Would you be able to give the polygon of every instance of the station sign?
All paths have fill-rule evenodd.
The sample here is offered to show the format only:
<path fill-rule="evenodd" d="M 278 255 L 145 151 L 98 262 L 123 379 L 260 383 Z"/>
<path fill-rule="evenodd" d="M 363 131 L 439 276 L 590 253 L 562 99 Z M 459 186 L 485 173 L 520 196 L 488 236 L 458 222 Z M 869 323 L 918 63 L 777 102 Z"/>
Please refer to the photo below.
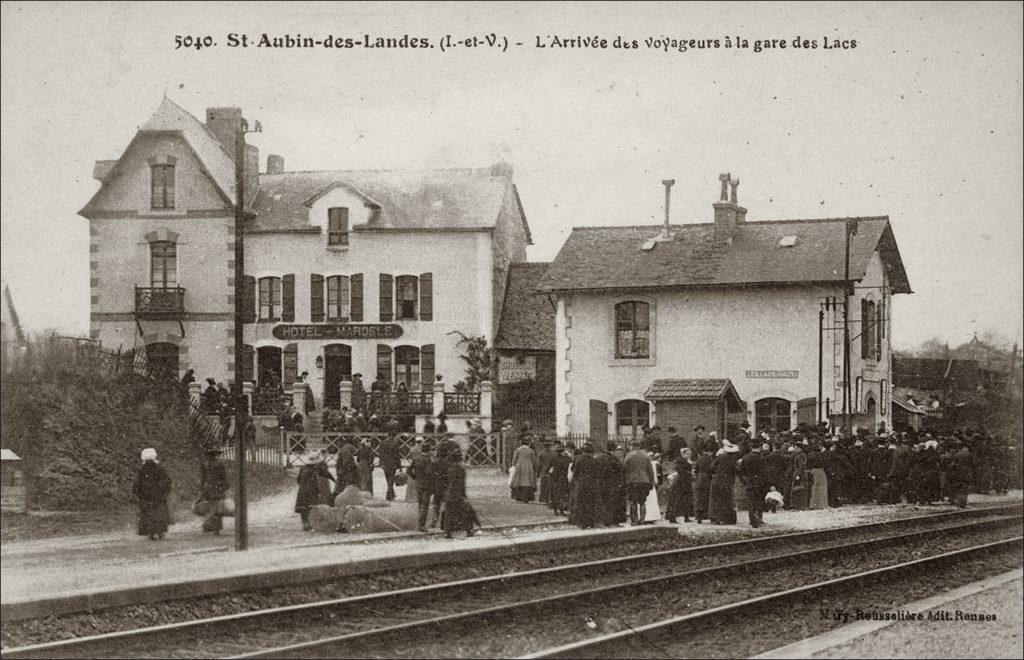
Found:
<path fill-rule="evenodd" d="M 272 333 L 275 338 L 285 340 L 297 340 L 301 339 L 314 340 L 386 339 L 394 339 L 402 336 L 402 327 L 397 324 L 285 324 L 274 326 Z"/>
<path fill-rule="evenodd" d="M 745 372 L 747 378 L 763 378 L 770 379 L 799 378 L 799 370 L 749 370 Z"/>

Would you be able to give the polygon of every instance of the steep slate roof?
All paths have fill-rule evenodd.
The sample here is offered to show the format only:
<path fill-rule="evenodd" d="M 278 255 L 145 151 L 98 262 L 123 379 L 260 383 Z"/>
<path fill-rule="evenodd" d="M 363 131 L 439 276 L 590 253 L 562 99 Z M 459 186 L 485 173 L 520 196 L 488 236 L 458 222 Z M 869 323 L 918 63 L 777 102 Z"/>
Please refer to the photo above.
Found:
<path fill-rule="evenodd" d="M 376 210 L 367 224 L 354 226 L 354 230 L 418 229 L 467 230 L 494 228 L 507 194 L 516 195 L 509 175 L 495 175 L 490 168 L 480 169 L 416 170 L 371 170 L 294 172 L 260 175 L 260 187 L 253 206 L 256 217 L 247 227 L 247 232 L 294 232 L 317 231 L 317 227 L 310 224 L 308 215 L 312 201 L 329 190 L 340 185 L 361 197 L 367 206 Z M 523 223 L 529 237 L 529 230 L 523 215 Z"/>
<path fill-rule="evenodd" d="M 669 227 L 674 240 L 656 244 L 652 250 L 644 251 L 641 246 L 661 232 L 661 225 L 594 227 L 575 227 L 539 285 L 541 291 L 689 286 L 744 285 L 779 283 L 842 282 L 844 270 L 844 239 L 846 218 L 747 222 L 737 226 L 732 242 L 714 239 L 714 223 L 675 225 Z M 884 263 L 892 266 L 890 277 L 894 293 L 911 293 L 910 287 L 888 219 L 881 216 L 858 218 L 858 233 L 851 237 L 850 277 L 854 280 L 862 280 L 872 254 L 878 248 Z M 797 235 L 794 247 L 779 247 L 780 238 Z"/>
<path fill-rule="evenodd" d="M 504 303 L 498 331 L 494 344 L 498 349 L 555 351 L 555 312 L 546 295 L 536 292 L 536 287 L 550 263 L 515 263 L 511 265 L 508 275 Z"/>
<path fill-rule="evenodd" d="M 892 403 L 898 406 L 908 412 L 914 414 L 927 414 L 928 411 L 912 403 L 906 398 L 894 392 L 892 394 Z"/>
<path fill-rule="evenodd" d="M 660 379 L 652 383 L 643 396 L 649 401 L 686 400 L 715 400 L 726 394 L 734 406 L 741 406 L 743 401 L 729 379 Z"/>

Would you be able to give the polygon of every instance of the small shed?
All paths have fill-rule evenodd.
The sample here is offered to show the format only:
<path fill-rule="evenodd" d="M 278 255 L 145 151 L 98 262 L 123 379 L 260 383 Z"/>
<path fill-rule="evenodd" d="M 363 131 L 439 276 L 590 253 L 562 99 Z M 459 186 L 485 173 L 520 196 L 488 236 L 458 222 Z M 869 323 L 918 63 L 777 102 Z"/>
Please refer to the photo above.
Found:
<path fill-rule="evenodd" d="M 719 379 L 656 379 L 645 392 L 645 399 L 654 403 L 657 424 L 664 429 L 672 425 L 684 434 L 699 425 L 717 432 L 719 438 L 728 438 L 731 429 L 746 419 L 746 407 L 729 378 Z"/>
<path fill-rule="evenodd" d="M 20 467 L 21 459 L 16 453 L 8 449 L 0 449 L 0 510 L 7 512 L 25 512 L 27 508 L 27 491 L 22 471 Z"/>
<path fill-rule="evenodd" d="M 913 400 L 903 396 L 894 392 L 892 395 L 892 426 L 895 431 L 905 431 L 912 428 L 916 431 L 921 430 L 924 419 L 928 412 L 916 404 Z"/>

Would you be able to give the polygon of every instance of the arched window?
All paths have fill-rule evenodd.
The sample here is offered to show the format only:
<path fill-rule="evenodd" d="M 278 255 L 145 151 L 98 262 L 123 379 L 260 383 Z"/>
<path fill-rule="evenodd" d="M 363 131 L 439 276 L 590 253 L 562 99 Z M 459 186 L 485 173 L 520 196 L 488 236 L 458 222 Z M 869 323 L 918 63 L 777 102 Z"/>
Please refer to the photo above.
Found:
<path fill-rule="evenodd" d="M 177 378 L 179 369 L 179 350 L 177 345 L 163 342 L 147 344 L 145 349 L 147 369 L 151 375 L 158 377 Z"/>
<path fill-rule="evenodd" d="M 399 346 L 395 348 L 395 356 L 394 360 L 395 376 L 394 381 L 395 387 L 400 383 L 404 382 L 410 391 L 418 386 L 420 382 L 420 349 L 415 346 Z"/>
<path fill-rule="evenodd" d="M 177 271 L 176 244 L 171 241 L 154 241 L 150 243 L 151 261 L 151 288 L 172 288 L 177 287 Z"/>
<path fill-rule="evenodd" d="M 623 400 L 615 403 L 616 421 L 619 436 L 628 436 L 635 439 L 642 436 L 642 429 L 649 424 L 649 403 L 642 400 Z"/>
<path fill-rule="evenodd" d="M 333 276 L 326 278 L 327 286 L 327 298 L 326 315 L 328 320 L 341 320 L 348 321 L 350 317 L 351 306 L 350 305 L 350 279 L 346 276 Z"/>
<path fill-rule="evenodd" d="M 791 430 L 791 402 L 781 398 L 764 398 L 755 402 L 756 431 L 773 430 L 778 432 Z"/>
<path fill-rule="evenodd" d="M 615 306 L 615 357 L 621 359 L 640 359 L 649 358 L 650 354 L 649 345 L 650 330 L 649 303 L 635 301 L 621 302 Z"/>
<path fill-rule="evenodd" d="M 277 277 L 264 277 L 259 280 L 259 319 L 262 321 L 277 321 L 281 320 L 282 310 L 282 293 L 281 278 Z"/>

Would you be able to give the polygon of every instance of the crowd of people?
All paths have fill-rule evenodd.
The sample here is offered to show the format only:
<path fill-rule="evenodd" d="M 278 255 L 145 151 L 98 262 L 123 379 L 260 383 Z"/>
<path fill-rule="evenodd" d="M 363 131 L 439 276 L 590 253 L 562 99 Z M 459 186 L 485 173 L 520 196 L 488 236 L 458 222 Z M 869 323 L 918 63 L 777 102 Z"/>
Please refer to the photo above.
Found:
<path fill-rule="evenodd" d="M 577 448 L 521 431 L 519 448 L 513 454 L 509 480 L 512 499 L 522 502 L 540 501 L 582 528 L 651 522 L 661 517 L 661 500 L 666 502 L 664 517 L 671 523 L 696 521 L 722 525 L 736 524 L 736 508 L 746 509 L 751 527 L 762 525 L 764 511 L 819 509 L 854 504 L 893 504 L 904 502 L 921 505 L 944 502 L 966 508 L 969 493 L 1005 493 L 1011 482 L 1019 484 L 1019 446 L 993 435 L 968 429 L 949 433 L 887 432 L 884 427 L 872 436 L 862 431 L 849 439 L 830 434 L 826 424 L 776 433 L 764 431 L 753 437 L 746 422 L 730 440 L 697 426 L 688 440 L 671 427 L 663 438 L 658 427 L 648 429 L 627 448 L 613 444 L 603 447 L 591 442 Z"/>

